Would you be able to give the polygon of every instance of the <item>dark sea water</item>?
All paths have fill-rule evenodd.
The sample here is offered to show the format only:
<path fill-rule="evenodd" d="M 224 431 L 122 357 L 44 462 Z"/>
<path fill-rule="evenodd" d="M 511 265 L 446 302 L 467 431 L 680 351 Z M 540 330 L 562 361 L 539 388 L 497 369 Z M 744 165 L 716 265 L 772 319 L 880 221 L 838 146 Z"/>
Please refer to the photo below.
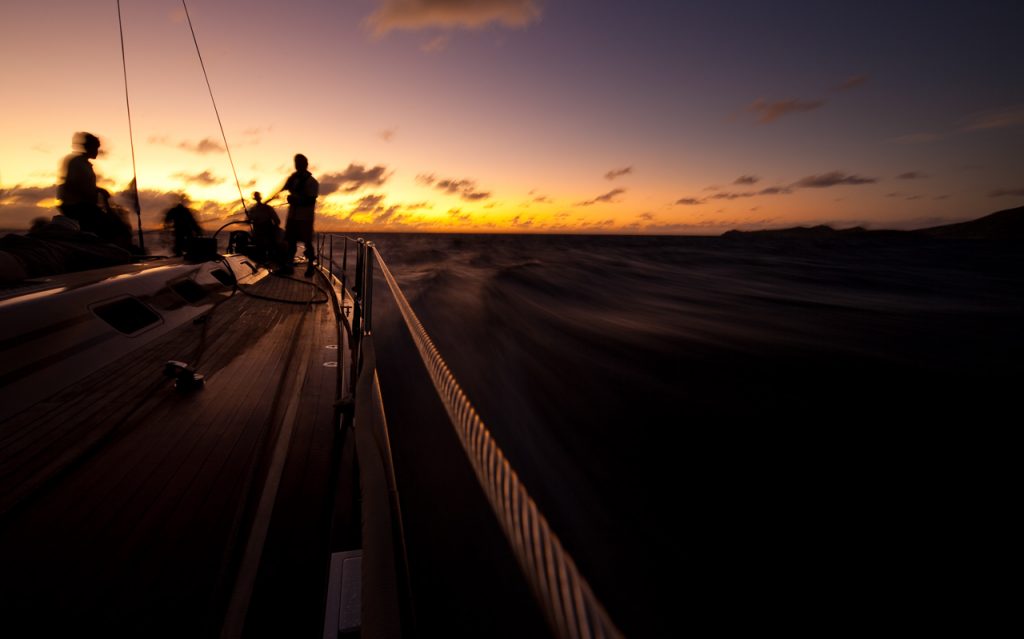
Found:
<path fill-rule="evenodd" d="M 829 240 L 527 236 L 383 235 L 373 237 L 424 325 L 535 499 L 618 624 L 630 636 L 682 636 L 708 627 L 720 635 L 742 626 L 798 631 L 877 628 L 884 618 L 908 630 L 922 619 L 968 622 L 975 614 L 964 602 L 999 598 L 977 579 L 976 569 L 994 553 L 1010 513 L 1003 502 L 1012 466 L 1004 461 L 1006 440 L 1018 421 L 1024 349 L 1024 252 L 1012 244 L 867 237 Z M 382 279 L 375 283 L 374 331 L 405 519 L 418 622 L 424 636 L 534 636 L 546 632 L 461 455 Z"/>

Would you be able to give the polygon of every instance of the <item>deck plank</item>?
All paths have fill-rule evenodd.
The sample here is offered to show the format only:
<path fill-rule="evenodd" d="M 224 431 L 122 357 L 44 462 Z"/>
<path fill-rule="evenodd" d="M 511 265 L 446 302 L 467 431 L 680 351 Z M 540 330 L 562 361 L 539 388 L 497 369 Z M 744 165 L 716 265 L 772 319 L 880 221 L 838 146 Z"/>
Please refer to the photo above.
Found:
<path fill-rule="evenodd" d="M 171 635 L 216 633 L 235 558 L 243 541 L 281 413 L 295 343 L 313 339 L 310 369 L 298 408 L 293 452 L 287 459 L 277 516 L 301 517 L 285 527 L 329 536 L 328 480 L 331 475 L 333 385 L 337 369 L 323 367 L 319 349 L 337 338 L 327 306 L 288 305 L 237 295 L 212 313 L 199 370 L 209 375 L 204 390 L 181 396 L 160 373 L 167 359 L 191 360 L 200 337 L 200 326 L 185 325 L 2 424 L 0 467 L 11 484 L 0 490 L 0 499 L 20 507 L 0 510 L 0 559 L 6 575 L 0 582 L 0 613 L 24 620 L 56 615 L 80 628 L 100 628 L 113 634 Z M 309 287 L 283 278 L 268 278 L 254 288 L 262 295 L 309 300 Z M 272 551 L 267 558 L 287 561 L 292 555 Z M 271 519 L 271 534 L 276 541 L 280 524 Z"/>

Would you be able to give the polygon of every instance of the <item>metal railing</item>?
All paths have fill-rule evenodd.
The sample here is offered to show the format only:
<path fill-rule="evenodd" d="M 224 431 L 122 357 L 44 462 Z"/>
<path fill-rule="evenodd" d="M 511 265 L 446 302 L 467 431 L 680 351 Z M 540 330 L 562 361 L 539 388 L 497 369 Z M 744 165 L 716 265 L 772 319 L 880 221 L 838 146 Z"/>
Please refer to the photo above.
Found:
<path fill-rule="evenodd" d="M 362 273 L 360 295 L 366 304 L 363 328 L 368 334 L 372 309 L 372 272 L 374 258 L 392 294 L 478 480 L 525 575 L 554 633 L 562 639 L 619 638 L 623 636 L 554 532 L 454 376 L 408 302 L 388 266 L 372 243 L 358 240 L 361 249 L 357 261 L 357 273 Z"/>

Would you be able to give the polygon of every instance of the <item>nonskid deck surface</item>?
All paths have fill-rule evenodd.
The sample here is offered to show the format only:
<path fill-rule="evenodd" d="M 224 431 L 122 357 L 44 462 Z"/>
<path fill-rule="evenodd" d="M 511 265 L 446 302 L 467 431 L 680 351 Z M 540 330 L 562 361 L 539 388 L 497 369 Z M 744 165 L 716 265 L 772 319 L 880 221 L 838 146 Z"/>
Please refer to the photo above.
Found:
<path fill-rule="evenodd" d="M 295 579 L 288 588 L 313 592 L 306 604 L 317 617 L 321 549 L 326 555 L 330 525 L 330 475 L 336 451 L 332 417 L 337 368 L 324 365 L 337 357 L 337 327 L 330 304 L 283 304 L 238 294 L 215 308 L 206 322 L 184 326 L 0 423 L 0 613 L 5 625 L 38 624 L 35 635 L 70 629 L 94 629 L 117 635 L 217 634 L 229 609 L 244 622 L 248 600 L 262 598 L 270 576 Z M 206 388 L 189 394 L 178 393 L 163 372 L 166 360 L 197 361 L 197 369 L 206 376 Z M 323 293 L 294 280 L 270 277 L 250 288 L 261 295 L 295 300 L 322 297 Z M 267 545 L 249 543 L 255 527 Z M 237 574 L 250 574 L 249 583 L 238 585 Z M 289 564 L 269 566 L 267 557 Z M 283 458 L 278 446 L 289 445 Z M 299 529 L 306 536 L 296 543 Z"/>

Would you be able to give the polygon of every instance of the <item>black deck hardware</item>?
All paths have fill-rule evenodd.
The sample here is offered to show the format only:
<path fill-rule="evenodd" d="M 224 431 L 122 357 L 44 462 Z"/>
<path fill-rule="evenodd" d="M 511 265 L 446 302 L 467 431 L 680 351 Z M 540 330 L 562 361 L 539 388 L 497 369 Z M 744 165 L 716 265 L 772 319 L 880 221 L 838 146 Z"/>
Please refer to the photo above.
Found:
<path fill-rule="evenodd" d="M 183 393 L 201 389 L 205 384 L 205 377 L 186 363 L 175 360 L 170 360 L 165 364 L 164 373 L 167 377 L 175 378 L 175 389 Z"/>

